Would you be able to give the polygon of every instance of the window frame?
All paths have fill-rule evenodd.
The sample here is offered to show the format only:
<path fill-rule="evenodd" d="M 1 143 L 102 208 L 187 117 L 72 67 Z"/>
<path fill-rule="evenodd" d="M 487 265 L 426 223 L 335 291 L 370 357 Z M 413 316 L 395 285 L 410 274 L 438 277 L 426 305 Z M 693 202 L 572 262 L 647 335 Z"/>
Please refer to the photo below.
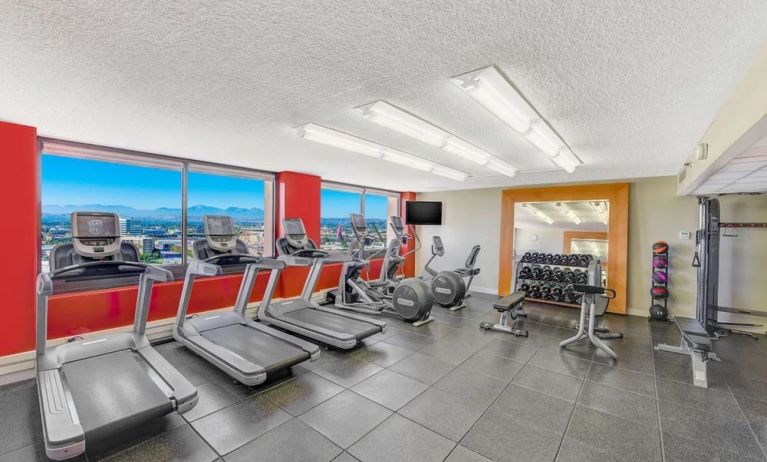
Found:
<path fill-rule="evenodd" d="M 269 239 L 268 246 L 272 257 L 275 253 L 276 174 L 272 172 L 186 158 L 88 144 L 43 137 L 38 137 L 38 158 L 42 159 L 42 155 L 50 155 L 115 163 L 142 167 L 167 169 L 180 172 L 181 178 L 181 187 L 179 192 L 181 201 L 181 220 L 182 262 L 159 265 L 173 273 L 175 280 L 183 279 L 188 262 L 187 254 L 188 248 L 188 172 L 235 176 L 265 181 L 264 196 L 265 238 Z M 117 277 L 98 280 L 67 283 L 56 282 L 56 293 L 65 293 L 130 286 L 138 284 L 138 277 Z M 38 249 L 42 250 L 42 234 L 38 233 Z M 38 258 L 37 267 L 38 274 L 42 268 L 42 261 Z M 42 209 L 37 212 L 42 221 Z M 40 169 L 40 181 L 42 185 L 42 173 Z"/>

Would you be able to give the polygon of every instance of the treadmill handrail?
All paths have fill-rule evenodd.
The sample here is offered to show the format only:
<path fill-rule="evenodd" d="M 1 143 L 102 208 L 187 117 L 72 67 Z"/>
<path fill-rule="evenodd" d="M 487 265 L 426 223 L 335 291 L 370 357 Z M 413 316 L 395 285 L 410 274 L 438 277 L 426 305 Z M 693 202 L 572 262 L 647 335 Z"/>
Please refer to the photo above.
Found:
<path fill-rule="evenodd" d="M 174 280 L 173 275 L 169 270 L 152 265 L 137 262 L 117 261 L 96 261 L 88 262 L 67 266 L 48 273 L 42 273 L 39 277 L 46 274 L 49 281 L 64 279 L 68 277 L 78 277 L 87 275 L 88 271 L 95 268 L 113 267 L 118 269 L 122 267 L 127 267 L 135 269 L 142 269 L 141 273 L 146 275 L 150 279 L 157 282 L 165 282 Z M 78 272 L 81 274 L 70 274 L 68 273 Z"/>
<path fill-rule="evenodd" d="M 286 265 L 278 260 L 274 259 L 251 255 L 252 254 L 230 253 L 228 254 L 222 254 L 207 258 L 203 262 L 216 264 L 214 262 L 222 259 L 235 257 L 236 258 L 245 258 L 253 260 L 252 262 L 243 262 L 242 264 L 256 267 L 259 269 L 264 269 L 268 270 L 275 269 L 284 269 Z"/>
<path fill-rule="evenodd" d="M 284 255 L 278 256 L 276 260 L 282 262 L 284 266 L 297 267 L 305 267 L 312 266 L 315 260 L 308 257 L 295 256 L 293 254 L 289 255 Z"/>
<path fill-rule="evenodd" d="M 242 265 L 254 263 L 261 263 L 262 257 L 245 253 L 223 253 L 221 254 L 214 255 L 203 260 L 204 262 L 214 264 L 219 264 L 220 260 L 231 259 L 238 259 L 237 265 Z"/>

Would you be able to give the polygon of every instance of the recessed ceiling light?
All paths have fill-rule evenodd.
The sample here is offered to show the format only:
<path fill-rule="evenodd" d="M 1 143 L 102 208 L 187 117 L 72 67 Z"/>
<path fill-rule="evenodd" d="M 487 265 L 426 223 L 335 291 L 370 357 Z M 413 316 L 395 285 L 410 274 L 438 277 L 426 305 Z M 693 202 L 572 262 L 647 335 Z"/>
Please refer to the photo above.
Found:
<path fill-rule="evenodd" d="M 516 173 L 518 168 L 507 162 L 436 126 L 427 121 L 384 101 L 380 100 L 356 109 L 368 120 L 430 145 L 440 148 L 447 152 L 483 166 L 487 165 L 491 160 L 495 166 L 501 165 L 502 171 L 497 168 L 492 169 L 512 178 Z"/>
<path fill-rule="evenodd" d="M 599 217 L 600 221 L 604 223 L 602 224 L 608 225 L 609 221 L 609 213 L 608 209 L 607 202 L 603 201 L 590 201 L 589 203 L 595 212 Z"/>
<path fill-rule="evenodd" d="M 532 144 L 547 155 L 553 163 L 569 173 L 573 172 L 582 163 L 567 147 L 561 139 L 541 117 L 537 112 L 494 66 L 481 69 L 455 77 L 450 80 L 499 119 L 521 134 Z"/>
<path fill-rule="evenodd" d="M 298 127 L 298 135 L 305 139 L 352 152 L 384 160 L 404 166 L 428 172 L 458 181 L 464 181 L 468 178 L 468 174 L 407 153 L 335 130 L 315 124 L 311 123 Z"/>
<path fill-rule="evenodd" d="M 550 217 L 541 211 L 536 207 L 530 204 L 523 204 L 523 208 L 524 207 L 538 218 L 548 224 L 553 224 L 554 220 Z"/>
<path fill-rule="evenodd" d="M 571 208 L 564 203 L 559 203 L 555 204 L 571 221 L 577 225 L 581 224 L 583 221 Z"/>

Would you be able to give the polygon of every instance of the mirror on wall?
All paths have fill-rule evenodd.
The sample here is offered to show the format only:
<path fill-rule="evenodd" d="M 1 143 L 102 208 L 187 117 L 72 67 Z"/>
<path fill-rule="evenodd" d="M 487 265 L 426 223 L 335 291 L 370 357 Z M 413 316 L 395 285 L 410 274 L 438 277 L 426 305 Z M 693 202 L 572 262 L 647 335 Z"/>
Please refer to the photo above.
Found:
<path fill-rule="evenodd" d="M 522 290 L 528 293 L 528 298 L 537 301 L 559 305 L 575 307 L 580 306 L 580 296 L 568 289 L 568 285 L 577 282 L 586 283 L 588 263 L 590 259 L 600 259 L 603 270 L 602 279 L 606 283 L 609 272 L 609 237 L 608 230 L 610 207 L 609 201 L 604 199 L 551 202 L 520 202 L 515 204 L 513 251 L 516 271 L 513 277 L 513 290 Z"/>

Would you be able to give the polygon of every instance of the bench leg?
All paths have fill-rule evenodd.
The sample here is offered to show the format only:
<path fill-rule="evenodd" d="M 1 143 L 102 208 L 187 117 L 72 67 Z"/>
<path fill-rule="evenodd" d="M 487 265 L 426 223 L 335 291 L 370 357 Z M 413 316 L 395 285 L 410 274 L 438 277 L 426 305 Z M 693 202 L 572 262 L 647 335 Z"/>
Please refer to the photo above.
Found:
<path fill-rule="evenodd" d="M 682 337 L 679 346 L 664 344 L 659 344 L 655 346 L 655 350 L 668 352 L 690 356 L 692 364 L 693 381 L 695 386 L 704 388 L 708 388 L 707 379 L 707 361 L 712 360 L 720 361 L 715 353 L 706 351 L 692 349 Z"/>
<path fill-rule="evenodd" d="M 480 323 L 480 328 L 487 330 L 492 330 L 502 332 L 509 333 L 518 337 L 521 336 L 528 337 L 528 331 L 518 327 L 514 319 L 519 314 L 513 315 L 509 312 L 513 310 L 502 311 L 499 323 L 495 324 L 488 322 L 484 322 Z"/>

